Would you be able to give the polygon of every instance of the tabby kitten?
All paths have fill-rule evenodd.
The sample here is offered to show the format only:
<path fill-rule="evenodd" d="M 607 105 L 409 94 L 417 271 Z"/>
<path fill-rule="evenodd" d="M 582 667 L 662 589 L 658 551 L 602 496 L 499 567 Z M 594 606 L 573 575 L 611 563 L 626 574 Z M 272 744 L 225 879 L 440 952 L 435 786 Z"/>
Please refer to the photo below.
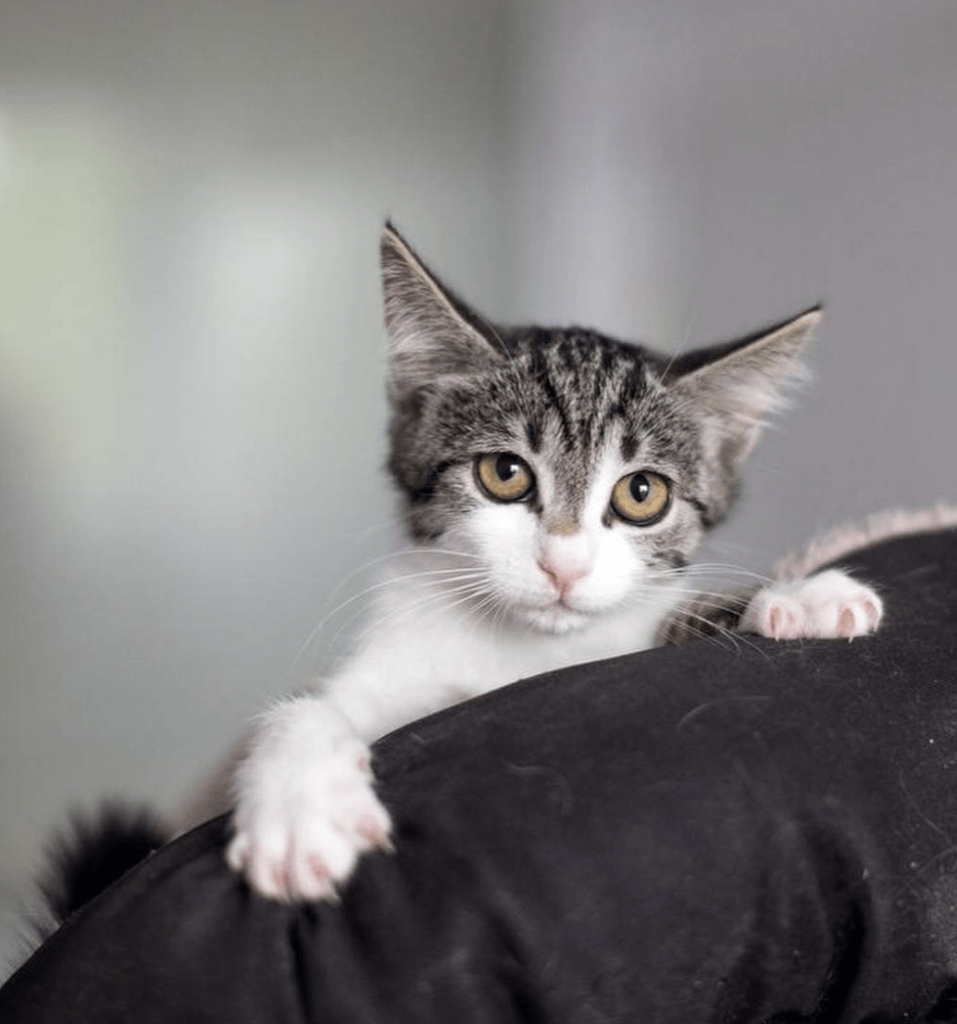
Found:
<path fill-rule="evenodd" d="M 389 360 L 391 469 L 413 545 L 378 589 L 369 630 L 346 665 L 310 695 L 286 700 L 258 719 L 234 777 L 235 812 L 227 862 L 267 897 L 315 899 L 332 898 L 364 850 L 389 845 L 390 818 L 374 792 L 368 743 L 396 726 L 516 679 L 559 667 L 648 648 L 689 624 L 683 571 L 706 533 L 727 515 L 736 493 L 739 467 L 755 443 L 764 417 L 778 405 L 782 387 L 800 369 L 799 356 L 820 314 L 815 309 L 751 337 L 669 358 L 586 329 L 495 328 L 440 282 L 390 224 L 380 239 Z M 841 572 L 833 571 L 763 590 L 738 607 L 739 626 L 770 636 L 855 636 L 875 629 L 882 613 L 879 597 Z"/>

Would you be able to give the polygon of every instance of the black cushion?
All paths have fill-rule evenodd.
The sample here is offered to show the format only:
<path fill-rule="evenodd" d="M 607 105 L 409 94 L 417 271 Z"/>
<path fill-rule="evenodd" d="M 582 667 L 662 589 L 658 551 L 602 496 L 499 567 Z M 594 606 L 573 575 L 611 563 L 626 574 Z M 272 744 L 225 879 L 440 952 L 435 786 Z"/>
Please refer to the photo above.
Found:
<path fill-rule="evenodd" d="M 338 904 L 280 906 L 254 896 L 223 864 L 228 820 L 216 819 L 157 853 L 69 920 L 0 991 L 0 1024 L 47 1022 L 310 1022 L 566 1022 L 957 1021 L 957 531 L 889 541 L 845 560 L 884 592 L 887 618 L 878 635 L 863 640 L 780 643 L 749 637 L 723 638 L 586 665 L 522 682 L 400 729 L 375 747 L 380 791 L 396 822 L 396 853 L 367 856 Z"/>

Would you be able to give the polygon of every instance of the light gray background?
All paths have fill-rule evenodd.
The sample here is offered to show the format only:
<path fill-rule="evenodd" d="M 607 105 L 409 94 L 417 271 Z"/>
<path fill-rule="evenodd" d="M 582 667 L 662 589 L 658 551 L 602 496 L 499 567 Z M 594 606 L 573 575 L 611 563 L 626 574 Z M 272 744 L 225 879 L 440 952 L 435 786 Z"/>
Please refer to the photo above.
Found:
<path fill-rule="evenodd" d="M 670 0 L 528 0 L 335 0 L 143 0 L 9 0 L 0 7 L 0 905 L 8 914 L 24 897 L 44 839 L 68 806 L 120 792 L 171 806 L 268 698 L 318 670 L 354 617 L 351 605 L 307 643 L 316 623 L 359 585 L 342 579 L 388 547 L 393 505 L 382 472 L 382 337 L 376 263 L 377 229 L 389 213 L 448 280 L 494 318 L 581 322 L 670 348 L 727 337 L 826 299 L 828 316 L 813 357 L 816 383 L 758 449 L 739 516 L 715 539 L 712 556 L 758 570 L 821 527 L 886 506 L 917 506 L 956 495 L 953 311 L 957 258 L 957 5 L 949 0 Z"/>

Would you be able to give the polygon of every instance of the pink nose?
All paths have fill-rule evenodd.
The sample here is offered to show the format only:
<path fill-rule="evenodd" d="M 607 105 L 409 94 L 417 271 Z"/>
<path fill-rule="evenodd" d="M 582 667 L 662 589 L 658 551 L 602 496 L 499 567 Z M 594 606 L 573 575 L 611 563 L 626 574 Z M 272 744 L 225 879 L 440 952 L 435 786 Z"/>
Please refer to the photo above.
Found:
<path fill-rule="evenodd" d="M 546 556 L 539 563 L 541 569 L 550 578 L 562 597 L 566 596 L 578 580 L 588 575 L 589 567 L 571 562 L 567 562 L 553 557 Z"/>

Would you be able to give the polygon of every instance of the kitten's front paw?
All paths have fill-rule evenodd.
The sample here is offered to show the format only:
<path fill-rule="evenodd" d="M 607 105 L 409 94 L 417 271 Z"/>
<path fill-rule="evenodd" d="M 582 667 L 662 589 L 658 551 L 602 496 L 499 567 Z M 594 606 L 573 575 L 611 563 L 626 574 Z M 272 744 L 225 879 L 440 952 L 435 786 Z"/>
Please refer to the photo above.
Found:
<path fill-rule="evenodd" d="M 243 873 L 253 888 L 265 896 L 280 900 L 336 899 L 337 887 L 350 876 L 360 855 L 375 847 L 389 848 L 390 817 L 374 793 L 368 748 L 358 738 L 338 736 L 334 741 L 305 752 L 296 745 L 261 745 L 240 767 L 237 777 L 237 805 L 234 815 L 234 836 L 227 850 L 227 862 L 235 870 Z"/>
<path fill-rule="evenodd" d="M 873 589 L 856 581 L 840 570 L 829 570 L 794 581 L 775 583 L 757 593 L 752 599 L 741 621 L 741 629 L 774 639 L 819 638 L 823 639 L 842 638 L 852 639 L 876 631 L 883 614 L 883 602 Z"/>

